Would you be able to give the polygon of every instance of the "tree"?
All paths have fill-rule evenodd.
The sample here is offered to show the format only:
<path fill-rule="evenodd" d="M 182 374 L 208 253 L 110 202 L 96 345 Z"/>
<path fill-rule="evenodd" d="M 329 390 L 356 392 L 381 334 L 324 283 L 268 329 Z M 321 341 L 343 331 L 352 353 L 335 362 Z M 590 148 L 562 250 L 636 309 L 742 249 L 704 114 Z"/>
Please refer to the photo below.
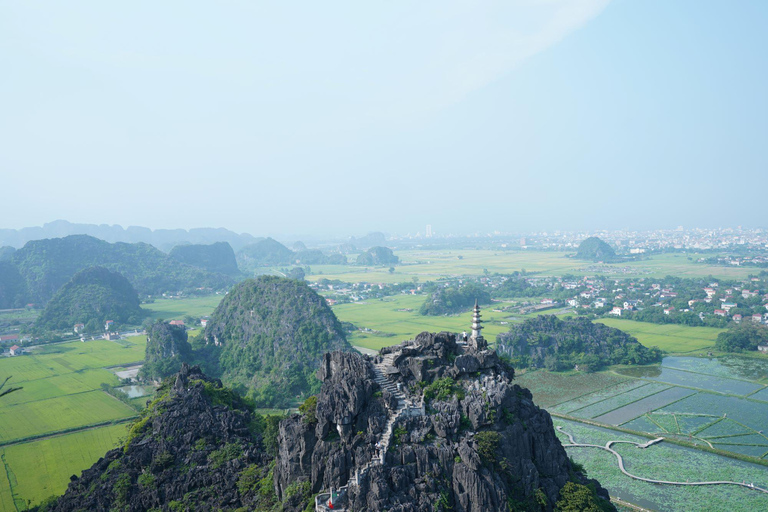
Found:
<path fill-rule="evenodd" d="M 570 512 L 598 512 L 614 510 L 613 506 L 597 497 L 595 491 L 586 486 L 572 482 L 567 482 L 560 491 L 560 499 L 555 506 L 555 511 Z"/>
<path fill-rule="evenodd" d="M 12 386 L 7 389 L 3 389 L 8 381 L 12 378 L 9 375 L 0 385 L 0 397 L 4 396 L 18 390 L 22 389 L 22 387 L 15 387 L 17 388 L 12 387 Z"/>
<path fill-rule="evenodd" d="M 719 334 L 716 341 L 716 349 L 727 352 L 741 352 L 747 350 L 757 350 L 758 345 L 768 343 L 768 328 L 748 321 L 742 321 L 742 323 L 735 326 L 725 332 Z"/>

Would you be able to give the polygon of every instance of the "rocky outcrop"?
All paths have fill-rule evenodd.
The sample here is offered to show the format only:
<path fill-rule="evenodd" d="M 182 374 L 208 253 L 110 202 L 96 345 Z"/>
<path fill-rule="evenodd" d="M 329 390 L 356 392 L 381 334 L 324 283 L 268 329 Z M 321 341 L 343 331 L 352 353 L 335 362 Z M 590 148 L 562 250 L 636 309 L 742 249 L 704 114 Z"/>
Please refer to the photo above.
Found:
<path fill-rule="evenodd" d="M 244 482 L 244 475 L 263 475 L 268 471 L 269 458 L 263 450 L 260 437 L 252 431 L 253 415 L 245 403 L 219 382 L 210 380 L 196 368 L 185 365 L 175 377 L 168 379 L 142 418 L 133 425 L 124 446 L 110 451 L 79 477 L 74 476 L 65 494 L 47 509 L 60 512 L 85 510 L 92 511 L 124 510 L 128 511 L 165 510 L 231 510 L 243 507 L 252 511 L 259 497 Z"/>
<path fill-rule="evenodd" d="M 267 435 L 269 422 L 251 413 L 251 405 L 217 382 L 185 364 L 177 375 L 164 381 L 155 399 L 131 429 L 124 447 L 110 451 L 80 477 L 73 477 L 67 493 L 46 509 L 62 512 L 80 510 L 233 510 L 298 512 L 313 509 L 312 497 L 333 488 L 342 491 L 335 510 L 418 512 L 474 512 L 522 510 L 553 511 L 567 485 L 591 483 L 596 492 L 584 487 L 601 510 L 614 510 L 600 485 L 575 472 L 554 431 L 550 415 L 533 403 L 530 392 L 512 382 L 513 371 L 491 351 L 478 351 L 460 343 L 450 333 L 423 334 L 374 358 L 341 351 L 324 354 L 319 365 L 320 392 L 277 426 L 276 439 Z M 267 455 L 265 446 L 277 447 Z"/>
<path fill-rule="evenodd" d="M 158 381 L 179 371 L 183 363 L 188 362 L 192 359 L 192 348 L 188 341 L 188 335 L 183 325 L 172 325 L 168 322 L 158 320 L 147 328 L 147 341 L 145 351 L 145 361 L 139 373 L 140 380 Z"/>
<path fill-rule="evenodd" d="M 315 424 L 309 423 L 299 414 L 281 422 L 278 459 L 275 476 L 278 497 L 296 480 L 308 481 L 313 492 L 346 487 L 346 503 L 336 506 L 350 510 L 384 510 L 408 512 L 451 510 L 458 512 L 477 512 L 493 510 L 553 510 L 564 484 L 575 479 L 583 484 L 587 480 L 572 471 L 570 461 L 556 436 L 548 413 L 534 405 L 529 391 L 511 382 L 515 371 L 501 361 L 493 351 L 476 351 L 457 342 L 454 334 L 444 333 L 421 333 L 416 339 L 381 351 L 382 355 L 373 359 L 351 353 L 336 353 L 325 356 L 318 374 L 324 385 L 318 397 Z M 370 384 L 375 364 L 381 367 L 382 356 L 393 363 L 385 371 L 387 378 L 409 402 L 425 404 L 424 414 L 399 415 L 381 464 L 371 464 L 372 446 L 384 438 L 384 427 L 395 409 L 387 403 L 386 390 Z M 604 498 L 608 494 L 595 483 Z"/>
<path fill-rule="evenodd" d="M 288 407 L 295 402 L 297 395 L 306 396 L 320 385 L 315 376 L 324 353 L 335 350 L 351 350 L 341 325 L 326 301 L 304 282 L 272 276 L 261 276 L 256 279 L 245 280 L 232 288 L 213 313 L 204 331 L 204 338 L 210 347 L 222 347 L 211 357 L 217 360 L 223 382 L 245 392 L 262 407 Z"/>

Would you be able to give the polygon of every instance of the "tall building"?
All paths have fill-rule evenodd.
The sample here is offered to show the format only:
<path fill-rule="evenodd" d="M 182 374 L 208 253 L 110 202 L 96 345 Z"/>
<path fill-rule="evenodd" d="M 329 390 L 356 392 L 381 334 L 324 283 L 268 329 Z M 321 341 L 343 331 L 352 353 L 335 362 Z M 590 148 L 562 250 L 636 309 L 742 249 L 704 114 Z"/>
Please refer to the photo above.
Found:
<path fill-rule="evenodd" d="M 426 227 L 426 236 L 427 238 L 431 238 L 432 236 L 432 228 L 431 224 L 427 224 Z"/>

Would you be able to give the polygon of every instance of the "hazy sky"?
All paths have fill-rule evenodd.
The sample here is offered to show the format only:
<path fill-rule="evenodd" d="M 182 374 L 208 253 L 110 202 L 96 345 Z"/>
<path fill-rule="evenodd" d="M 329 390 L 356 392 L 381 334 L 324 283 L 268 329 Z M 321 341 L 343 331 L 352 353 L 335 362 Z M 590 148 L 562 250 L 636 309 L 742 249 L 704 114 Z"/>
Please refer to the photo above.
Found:
<path fill-rule="evenodd" d="M 224 227 L 257 235 L 281 233 L 359 234 L 374 230 L 403 233 L 421 231 L 428 222 L 437 233 L 453 232 L 737 225 L 768 226 L 765 197 L 768 169 L 768 3 L 764 0 L 564 0 L 316 2 L 195 1 L 135 2 L 7 0 L 0 5 L 0 227 L 19 228 L 58 219 L 159 228 Z"/>

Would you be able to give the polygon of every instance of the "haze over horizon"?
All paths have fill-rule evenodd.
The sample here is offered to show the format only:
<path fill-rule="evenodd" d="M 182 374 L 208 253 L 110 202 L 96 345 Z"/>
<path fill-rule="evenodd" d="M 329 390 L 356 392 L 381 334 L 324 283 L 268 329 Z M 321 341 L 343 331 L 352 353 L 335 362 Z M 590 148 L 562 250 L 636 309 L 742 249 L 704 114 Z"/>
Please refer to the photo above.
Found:
<path fill-rule="evenodd" d="M 762 186 L 768 164 L 764 142 L 768 133 L 765 55 L 768 6 L 765 2 L 582 0 L 456 2 L 307 4 L 298 12 L 292 5 L 234 1 L 218 5 L 136 2 L 126 6 L 87 1 L 52 4 L 40 2 L 7 3 L 0 7 L 0 44 L 13 50 L 0 55 L 6 79 L 0 81 L 3 187 L 1 228 L 24 228 L 64 218 L 72 222 L 158 228 L 222 227 L 255 235 L 310 233 L 335 236 L 370 232 L 415 233 L 430 223 L 438 234 L 502 231 L 629 229 L 723 226 L 765 227 Z"/>

